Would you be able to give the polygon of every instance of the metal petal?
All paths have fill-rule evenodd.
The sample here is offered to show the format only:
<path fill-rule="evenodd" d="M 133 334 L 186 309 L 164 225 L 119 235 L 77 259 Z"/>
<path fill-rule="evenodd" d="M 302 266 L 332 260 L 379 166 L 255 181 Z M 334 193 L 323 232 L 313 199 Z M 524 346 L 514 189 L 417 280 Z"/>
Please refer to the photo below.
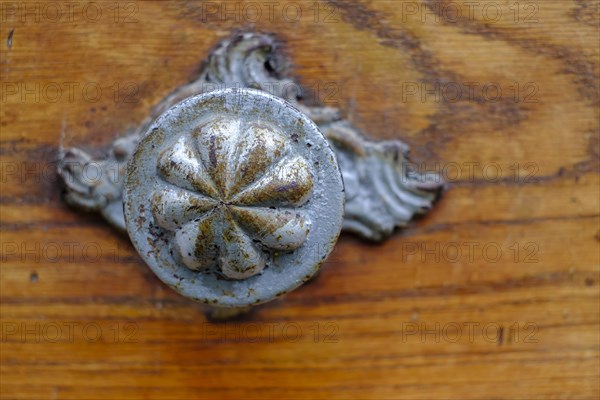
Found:
<path fill-rule="evenodd" d="M 235 171 L 229 182 L 226 192 L 226 198 L 251 184 L 265 174 L 271 166 L 281 159 L 284 154 L 286 149 L 285 142 L 285 138 L 277 133 L 276 128 L 266 124 L 257 122 L 252 122 L 242 131 L 235 154 Z"/>
<path fill-rule="evenodd" d="M 218 193 L 215 188 L 208 175 L 201 164 L 194 145 L 192 145 L 190 137 L 184 136 L 177 141 L 174 146 L 161 154 L 158 161 L 158 171 L 161 177 L 173 185 L 193 191 L 198 191 L 210 197 L 218 197 Z"/>
<path fill-rule="evenodd" d="M 152 213 L 157 224 L 161 227 L 171 231 L 174 231 L 189 221 L 200 218 L 208 211 L 215 207 L 219 203 L 213 199 L 181 189 L 176 189 L 169 188 L 154 192 L 151 199 Z"/>
<path fill-rule="evenodd" d="M 219 244 L 219 264 L 222 272 L 227 278 L 242 280 L 257 274 L 263 270 L 266 264 L 266 256 L 245 232 L 241 230 L 233 218 L 232 214 L 227 211 L 222 211 L 223 218 L 222 221 L 221 241 Z"/>
<path fill-rule="evenodd" d="M 229 119 L 221 118 L 210 122 L 195 129 L 192 135 L 197 141 L 197 147 L 201 161 L 211 180 L 215 185 L 222 199 L 226 190 L 227 182 L 230 181 L 234 173 L 236 162 L 235 157 L 240 127 L 240 121 L 235 119 Z"/>
<path fill-rule="evenodd" d="M 304 243 L 309 232 L 310 222 L 298 212 L 287 210 L 282 210 L 266 208 L 244 207 L 229 207 L 237 220 L 245 230 L 267 248 L 277 250 L 290 251 L 298 248 Z"/>
<path fill-rule="evenodd" d="M 193 270 L 202 270 L 217 265 L 217 259 L 218 249 L 215 243 L 215 212 L 207 214 L 199 220 L 195 220 L 187 223 L 177 230 L 175 236 L 175 246 L 178 251 L 180 259 L 187 267 Z"/>
<path fill-rule="evenodd" d="M 266 173 L 263 177 L 234 197 L 230 202 L 237 205 L 274 206 L 299 206 L 305 203 L 311 193 L 314 184 L 307 161 L 302 157 L 298 157 L 284 159 Z"/>

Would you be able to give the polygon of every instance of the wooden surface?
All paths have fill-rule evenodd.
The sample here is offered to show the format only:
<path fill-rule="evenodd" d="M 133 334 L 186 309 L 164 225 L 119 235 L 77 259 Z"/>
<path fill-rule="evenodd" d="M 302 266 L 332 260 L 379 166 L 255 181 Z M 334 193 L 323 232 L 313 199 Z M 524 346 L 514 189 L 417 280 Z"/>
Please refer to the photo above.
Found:
<path fill-rule="evenodd" d="M 599 98 L 598 1 L 481 1 L 469 11 L 467 3 L 373 1 L 316 3 L 286 0 L 269 5 L 261 1 L 234 3 L 179 1 L 79 2 L 70 14 L 67 2 L 2 2 L 1 195 L 1 395 L 5 399 L 188 398 L 345 398 L 468 399 L 599 398 L 599 370 Z M 209 48 L 236 28 L 253 26 L 257 27 L 278 34 L 294 62 L 294 74 L 324 102 L 342 108 L 356 124 L 375 138 L 401 138 L 411 145 L 414 160 L 429 169 L 439 168 L 452 184 L 430 215 L 378 247 L 344 235 L 319 278 L 284 298 L 257 309 L 249 318 L 223 325 L 208 323 L 201 308 L 169 290 L 145 267 L 125 238 L 119 237 L 98 218 L 74 212 L 62 203 L 53 165 L 61 138 L 66 145 L 101 146 L 143 119 L 153 104 L 192 76 Z M 456 83 L 466 90 L 457 96 Z M 495 100 L 498 86 L 504 95 Z"/>

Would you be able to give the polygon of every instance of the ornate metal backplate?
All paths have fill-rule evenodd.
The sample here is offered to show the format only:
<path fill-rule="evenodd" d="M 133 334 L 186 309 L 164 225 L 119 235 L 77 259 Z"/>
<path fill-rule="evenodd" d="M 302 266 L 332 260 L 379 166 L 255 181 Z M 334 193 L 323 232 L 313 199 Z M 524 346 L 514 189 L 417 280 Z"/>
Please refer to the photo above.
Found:
<path fill-rule="evenodd" d="M 253 88 L 266 91 L 289 102 L 316 123 L 331 145 L 336 154 L 345 184 L 346 200 L 343 230 L 357 234 L 366 239 L 380 241 L 390 236 L 395 228 L 405 226 L 414 216 L 428 211 L 439 194 L 443 184 L 437 175 L 421 174 L 408 168 L 407 160 L 408 146 L 398 140 L 380 141 L 371 141 L 350 122 L 342 118 L 338 109 L 323 106 L 311 107 L 303 104 L 302 99 L 296 98 L 296 90 L 286 94 L 285 89 L 296 84 L 284 74 L 288 63 L 279 50 L 279 45 L 274 36 L 262 33 L 246 32 L 236 34 L 220 43 L 208 56 L 200 73 L 193 81 L 178 88 L 153 109 L 152 113 L 138 128 L 115 141 L 104 159 L 94 159 L 81 149 L 69 148 L 62 151 L 59 167 L 59 173 L 66 188 L 65 201 L 78 208 L 99 213 L 114 226 L 120 230 L 125 230 L 122 195 L 126 165 L 136 147 L 154 120 L 174 105 L 191 96 L 223 88 Z M 84 172 L 88 163 L 95 163 L 102 171 L 101 179 L 89 179 Z"/>

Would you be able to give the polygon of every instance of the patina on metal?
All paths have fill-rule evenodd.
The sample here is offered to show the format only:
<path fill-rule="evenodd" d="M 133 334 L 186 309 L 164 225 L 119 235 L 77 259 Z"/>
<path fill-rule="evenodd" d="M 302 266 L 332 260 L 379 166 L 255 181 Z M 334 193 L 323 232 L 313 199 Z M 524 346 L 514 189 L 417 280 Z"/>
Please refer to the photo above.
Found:
<path fill-rule="evenodd" d="M 310 279 L 334 247 L 342 226 L 344 206 L 344 185 L 334 152 L 316 125 L 304 114 L 284 100 L 262 91 L 249 89 L 224 89 L 192 97 L 169 109 L 148 128 L 148 134 L 139 142 L 129 162 L 124 183 L 123 201 L 126 228 L 138 253 L 162 281 L 186 297 L 217 307 L 244 307 L 266 302 L 286 293 Z"/>
<path fill-rule="evenodd" d="M 286 77 L 288 62 L 285 58 L 275 37 L 268 34 L 244 31 L 224 40 L 210 53 L 197 77 L 165 98 L 139 127 L 113 143 L 105 159 L 95 160 L 82 150 L 73 147 L 62 151 L 58 170 L 66 188 L 65 201 L 78 208 L 99 213 L 118 229 L 125 230 L 122 202 L 123 180 L 125 167 L 137 144 L 146 133 L 154 120 L 175 104 L 191 96 L 228 87 L 261 89 L 286 100 L 315 122 L 328 140 L 337 156 L 346 187 L 346 204 L 343 229 L 373 241 L 381 241 L 390 236 L 396 228 L 406 226 L 414 216 L 426 213 L 440 193 L 444 183 L 437 174 L 421 174 L 411 170 L 407 162 L 408 146 L 399 140 L 371 141 L 354 125 L 342 118 L 339 110 L 328 107 L 308 107 L 298 97 L 297 84 L 291 79 Z M 103 171 L 99 180 L 97 174 L 90 178 L 84 173 L 92 162 L 95 170 Z"/>

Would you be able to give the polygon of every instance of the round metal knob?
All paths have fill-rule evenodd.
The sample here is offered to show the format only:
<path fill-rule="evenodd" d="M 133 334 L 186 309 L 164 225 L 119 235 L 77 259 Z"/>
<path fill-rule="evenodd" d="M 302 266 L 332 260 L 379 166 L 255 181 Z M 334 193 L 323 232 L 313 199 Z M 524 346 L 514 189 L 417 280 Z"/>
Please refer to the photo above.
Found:
<path fill-rule="evenodd" d="M 344 192 L 341 174 L 334 154 L 326 140 L 311 120 L 284 100 L 260 91 L 248 89 L 227 89 L 192 97 L 171 108 L 155 121 L 139 144 L 128 165 L 123 196 L 127 231 L 138 252 L 160 279 L 184 296 L 209 304 L 222 307 L 240 307 L 265 302 L 290 291 L 309 279 L 332 250 L 343 224 Z"/>

